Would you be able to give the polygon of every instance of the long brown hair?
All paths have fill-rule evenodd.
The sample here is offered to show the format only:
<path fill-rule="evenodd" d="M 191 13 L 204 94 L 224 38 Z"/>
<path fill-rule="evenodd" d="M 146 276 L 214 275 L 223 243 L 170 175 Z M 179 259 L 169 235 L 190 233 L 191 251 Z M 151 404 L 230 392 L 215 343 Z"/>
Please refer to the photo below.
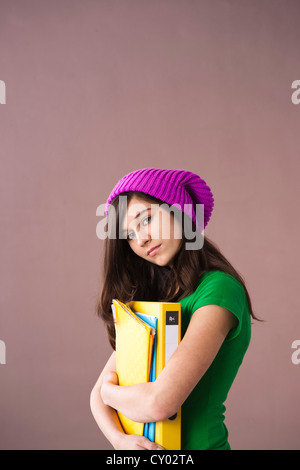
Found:
<path fill-rule="evenodd" d="M 117 298 L 125 303 L 134 300 L 175 302 L 193 293 L 199 282 L 199 278 L 205 271 L 220 270 L 233 276 L 244 288 L 247 299 L 250 314 L 253 318 L 257 319 L 253 312 L 250 297 L 243 278 L 225 257 L 214 243 L 205 236 L 203 245 L 200 250 L 186 250 L 184 246 L 185 239 L 184 232 L 181 247 L 175 257 L 172 266 L 159 266 L 145 260 L 134 253 L 126 239 L 120 238 L 118 229 L 120 216 L 119 203 L 118 195 L 112 202 L 116 212 L 116 238 L 107 237 L 104 242 L 104 255 L 102 263 L 102 280 L 99 297 L 96 308 L 97 313 L 104 321 L 108 334 L 110 344 L 115 350 L 115 330 L 111 307 L 112 299 Z M 134 195 L 147 202 L 162 204 L 163 201 L 138 191 L 129 191 L 121 194 L 127 196 L 127 205 Z M 192 229 L 195 230 L 195 224 Z"/>

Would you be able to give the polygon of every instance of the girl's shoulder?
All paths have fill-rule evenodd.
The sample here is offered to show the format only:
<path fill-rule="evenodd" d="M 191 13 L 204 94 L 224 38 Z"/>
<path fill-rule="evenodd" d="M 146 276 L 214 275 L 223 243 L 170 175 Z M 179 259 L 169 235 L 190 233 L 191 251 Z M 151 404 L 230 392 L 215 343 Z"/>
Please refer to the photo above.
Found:
<path fill-rule="evenodd" d="M 200 276 L 197 288 L 196 289 L 201 286 L 202 287 L 212 284 L 219 286 L 226 284 L 227 285 L 234 285 L 244 290 L 243 286 L 242 285 L 235 277 L 230 274 L 220 270 L 217 269 L 209 271 L 206 271 Z"/>
<path fill-rule="evenodd" d="M 246 303 L 246 294 L 243 286 L 235 277 L 225 272 L 218 270 L 214 270 L 210 271 L 206 271 L 200 276 L 198 284 L 192 294 L 182 299 L 182 306 L 191 309 L 191 313 L 201 306 L 209 304 L 209 303 L 219 305 L 221 304 L 233 306 L 240 308 Z"/>
<path fill-rule="evenodd" d="M 192 294 L 186 297 L 181 300 L 182 317 L 186 327 L 188 321 L 196 310 L 206 305 L 217 305 L 225 308 L 233 313 L 239 321 L 238 326 L 231 335 L 233 337 L 237 336 L 241 330 L 242 325 L 246 325 L 246 333 L 249 329 L 250 317 L 245 289 L 242 285 L 236 278 L 229 274 L 219 270 L 204 272 L 200 277 L 198 285 Z"/>

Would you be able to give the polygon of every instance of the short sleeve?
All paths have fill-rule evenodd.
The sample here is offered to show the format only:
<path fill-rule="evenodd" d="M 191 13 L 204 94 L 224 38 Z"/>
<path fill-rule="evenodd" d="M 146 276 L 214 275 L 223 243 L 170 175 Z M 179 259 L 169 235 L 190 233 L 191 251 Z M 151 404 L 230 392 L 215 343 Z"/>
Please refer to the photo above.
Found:
<path fill-rule="evenodd" d="M 244 288 L 234 277 L 221 271 L 214 271 L 208 273 L 208 274 L 199 285 L 194 293 L 191 308 L 191 312 L 194 313 L 199 308 L 206 305 L 217 305 L 226 308 L 234 314 L 238 320 L 238 325 L 229 334 L 226 339 L 232 339 L 238 336 L 241 330 L 245 313 L 249 316 L 249 312 L 247 310 L 247 300 Z"/>

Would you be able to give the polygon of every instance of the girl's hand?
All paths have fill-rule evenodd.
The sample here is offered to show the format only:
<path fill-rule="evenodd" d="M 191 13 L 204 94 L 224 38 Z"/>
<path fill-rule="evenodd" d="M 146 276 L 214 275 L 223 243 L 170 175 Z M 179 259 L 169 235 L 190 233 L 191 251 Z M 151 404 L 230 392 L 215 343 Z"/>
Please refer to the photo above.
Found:
<path fill-rule="evenodd" d="M 111 385 L 117 385 L 119 384 L 117 375 L 115 372 L 111 371 L 111 372 L 106 373 L 103 378 L 101 389 L 100 394 L 101 392 L 101 396 L 105 404 L 107 404 L 106 401 L 106 399 L 109 395 L 109 390 Z"/>
<path fill-rule="evenodd" d="M 118 376 L 115 372 L 111 371 L 111 372 L 106 373 L 103 378 L 103 384 L 108 383 L 115 385 L 117 385 L 119 384 L 118 380 Z"/>
<path fill-rule="evenodd" d="M 114 449 L 119 450 L 154 450 L 152 451 L 159 450 L 164 450 L 164 448 L 155 443 L 151 442 L 150 440 L 143 436 L 137 435 L 128 435 L 124 433 L 119 441 L 117 447 Z"/>

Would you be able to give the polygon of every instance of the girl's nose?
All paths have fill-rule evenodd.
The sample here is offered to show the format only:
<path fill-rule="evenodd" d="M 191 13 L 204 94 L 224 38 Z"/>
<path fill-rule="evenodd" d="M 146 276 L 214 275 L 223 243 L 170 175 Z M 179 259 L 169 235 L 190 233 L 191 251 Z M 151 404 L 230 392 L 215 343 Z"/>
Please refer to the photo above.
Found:
<path fill-rule="evenodd" d="M 149 240 L 150 242 L 150 234 L 148 233 L 143 233 L 143 231 L 137 231 L 136 234 L 136 238 L 138 245 L 138 246 L 142 246 L 148 242 Z"/>

